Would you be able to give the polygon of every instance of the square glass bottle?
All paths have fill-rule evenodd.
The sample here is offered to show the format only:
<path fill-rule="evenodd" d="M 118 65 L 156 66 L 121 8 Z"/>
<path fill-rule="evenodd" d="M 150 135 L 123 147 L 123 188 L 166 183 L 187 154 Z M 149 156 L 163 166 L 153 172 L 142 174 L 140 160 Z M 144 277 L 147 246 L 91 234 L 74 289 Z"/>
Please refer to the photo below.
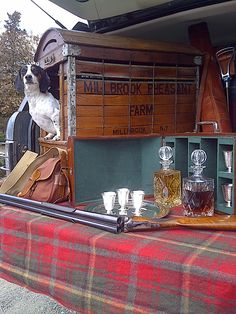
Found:
<path fill-rule="evenodd" d="M 203 164 L 207 158 L 205 151 L 198 149 L 193 151 L 191 155 L 191 159 L 194 165 L 190 167 L 192 167 L 193 171 L 193 175 L 187 178 L 183 178 L 182 199 L 183 209 L 184 207 L 183 214 L 186 216 L 198 217 L 199 216 L 212 216 L 214 213 L 214 179 L 204 177 L 202 174 L 204 168 Z"/>
<path fill-rule="evenodd" d="M 162 146 L 159 150 L 159 156 L 161 160 L 160 161 L 162 168 L 154 173 L 154 199 L 156 204 L 161 207 L 172 207 L 181 204 L 181 173 L 179 170 L 171 169 L 170 166 L 173 161 L 171 159 L 173 155 L 173 149 L 169 146 Z"/>

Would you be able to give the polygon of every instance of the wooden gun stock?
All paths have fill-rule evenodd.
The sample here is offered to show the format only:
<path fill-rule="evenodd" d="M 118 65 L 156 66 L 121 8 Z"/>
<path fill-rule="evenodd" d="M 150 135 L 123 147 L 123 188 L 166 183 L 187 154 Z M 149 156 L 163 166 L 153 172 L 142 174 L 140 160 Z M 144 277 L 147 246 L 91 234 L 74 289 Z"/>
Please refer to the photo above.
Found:
<path fill-rule="evenodd" d="M 182 227 L 194 229 L 216 230 L 229 231 L 236 231 L 236 215 L 220 215 L 218 216 L 193 218 L 195 217 L 183 217 L 171 219 L 161 219 L 157 220 L 141 217 L 136 216 L 131 218 L 125 223 L 125 227 L 124 231 L 126 232 L 150 230 L 157 230 L 167 228 L 175 228 Z"/>

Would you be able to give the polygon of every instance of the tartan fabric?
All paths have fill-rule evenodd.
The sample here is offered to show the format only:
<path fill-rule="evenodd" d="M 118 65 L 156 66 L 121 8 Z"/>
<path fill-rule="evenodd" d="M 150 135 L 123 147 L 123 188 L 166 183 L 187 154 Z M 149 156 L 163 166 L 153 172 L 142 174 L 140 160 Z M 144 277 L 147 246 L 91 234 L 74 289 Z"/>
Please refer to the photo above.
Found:
<path fill-rule="evenodd" d="M 0 223 L 1 247 L 0 276 L 9 281 L 26 287 L 34 291 L 49 295 L 67 307 L 81 313 L 162 313 L 231 314 L 236 313 L 236 232 L 216 232 L 181 229 L 131 233 L 114 235 L 101 230 L 40 215 L 8 206 L 2 206 L 0 210 L 1 218 Z"/>

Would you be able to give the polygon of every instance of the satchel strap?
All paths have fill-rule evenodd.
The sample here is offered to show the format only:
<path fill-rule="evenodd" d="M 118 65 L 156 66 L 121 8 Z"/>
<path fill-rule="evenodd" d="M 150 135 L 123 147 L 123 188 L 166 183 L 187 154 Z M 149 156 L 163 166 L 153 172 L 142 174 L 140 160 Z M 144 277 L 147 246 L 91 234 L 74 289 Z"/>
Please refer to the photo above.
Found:
<path fill-rule="evenodd" d="M 71 196 L 70 183 L 68 176 L 68 171 L 62 168 L 61 170 L 64 175 L 66 179 L 66 194 L 67 194 L 66 196 L 68 197 L 69 201 L 71 200 Z"/>
<path fill-rule="evenodd" d="M 38 169 L 36 169 L 33 173 L 28 182 L 22 191 L 18 193 L 19 198 L 20 197 L 24 197 L 29 191 L 38 179 L 40 178 L 41 174 L 40 170 Z"/>
<path fill-rule="evenodd" d="M 61 167 L 63 170 L 64 174 L 68 177 L 68 156 L 67 151 L 63 149 L 57 148 L 58 150 L 59 157 L 61 161 Z"/>
<path fill-rule="evenodd" d="M 69 200 L 71 199 L 71 192 L 70 185 L 69 174 L 68 159 L 68 155 L 66 150 L 65 149 L 57 148 L 58 149 L 59 157 L 61 161 L 61 170 L 64 175 L 66 179 L 66 193 Z M 60 200 L 62 201 L 66 200 L 64 199 Z"/>

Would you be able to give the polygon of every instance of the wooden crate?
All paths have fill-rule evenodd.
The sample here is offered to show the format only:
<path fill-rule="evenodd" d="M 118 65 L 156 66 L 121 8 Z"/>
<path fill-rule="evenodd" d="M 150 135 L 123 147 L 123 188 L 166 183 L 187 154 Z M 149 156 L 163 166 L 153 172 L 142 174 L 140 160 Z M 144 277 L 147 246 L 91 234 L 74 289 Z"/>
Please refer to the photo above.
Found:
<path fill-rule="evenodd" d="M 199 81 L 199 66 L 201 62 L 201 54 L 192 47 L 176 44 L 143 41 L 115 36 L 85 33 L 73 31 L 54 29 L 49 29 L 42 37 L 35 55 L 35 60 L 42 67 L 47 69 L 52 79 L 52 93 L 59 98 L 61 106 L 61 128 L 62 140 L 67 140 L 68 136 L 119 136 L 131 134 L 143 135 L 148 134 L 156 134 L 170 132 L 176 133 L 193 131 L 195 124 L 196 106 Z"/>

